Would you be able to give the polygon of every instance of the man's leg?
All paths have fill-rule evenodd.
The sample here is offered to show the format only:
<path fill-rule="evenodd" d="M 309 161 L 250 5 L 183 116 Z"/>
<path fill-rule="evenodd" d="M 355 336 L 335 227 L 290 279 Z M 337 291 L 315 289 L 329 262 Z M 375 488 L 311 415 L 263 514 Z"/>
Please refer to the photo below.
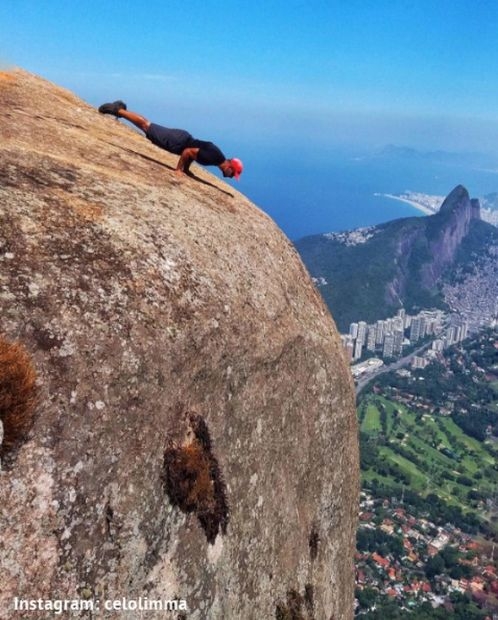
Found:
<path fill-rule="evenodd" d="M 146 133 L 151 123 L 145 118 L 133 112 L 128 112 L 125 102 L 118 100 L 112 103 L 106 103 L 100 106 L 98 110 L 103 114 L 110 114 L 114 116 L 124 118 Z"/>

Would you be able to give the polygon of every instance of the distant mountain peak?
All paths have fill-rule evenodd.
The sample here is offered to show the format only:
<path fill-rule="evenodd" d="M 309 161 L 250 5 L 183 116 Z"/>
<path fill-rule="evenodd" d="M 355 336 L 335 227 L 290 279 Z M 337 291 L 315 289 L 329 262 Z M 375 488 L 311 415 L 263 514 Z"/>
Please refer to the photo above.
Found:
<path fill-rule="evenodd" d="M 459 184 L 448 195 L 445 199 L 440 208 L 440 213 L 449 212 L 453 212 L 457 209 L 465 205 L 466 202 L 470 202 L 470 196 L 468 191 L 463 185 Z"/>
<path fill-rule="evenodd" d="M 471 199 L 468 190 L 463 185 L 459 184 L 454 188 L 446 198 L 440 208 L 439 214 L 455 214 L 453 215 L 461 216 L 468 221 L 471 219 L 480 219 L 480 205 L 478 199 Z"/>

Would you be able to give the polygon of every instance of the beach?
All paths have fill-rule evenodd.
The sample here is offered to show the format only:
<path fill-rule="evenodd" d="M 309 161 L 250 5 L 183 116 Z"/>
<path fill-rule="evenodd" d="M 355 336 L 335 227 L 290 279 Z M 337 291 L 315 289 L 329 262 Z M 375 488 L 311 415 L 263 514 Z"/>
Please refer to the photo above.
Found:
<path fill-rule="evenodd" d="M 385 193 L 375 193 L 374 195 L 388 198 L 403 202 L 408 204 L 412 206 L 426 215 L 432 215 L 437 212 L 437 209 L 432 209 L 421 203 L 412 199 L 402 196 Z"/>

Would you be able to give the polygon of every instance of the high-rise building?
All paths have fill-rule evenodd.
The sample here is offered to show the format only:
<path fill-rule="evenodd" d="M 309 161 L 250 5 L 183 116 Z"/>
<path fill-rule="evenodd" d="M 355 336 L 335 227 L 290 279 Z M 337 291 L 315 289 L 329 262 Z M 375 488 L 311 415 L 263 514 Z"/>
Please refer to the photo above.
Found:
<path fill-rule="evenodd" d="M 462 319 L 461 328 L 461 340 L 465 340 L 468 336 L 469 329 L 469 325 L 467 321 L 463 320 Z"/>
<path fill-rule="evenodd" d="M 378 320 L 376 323 L 376 344 L 379 345 L 383 344 L 385 329 L 385 325 L 383 320 Z"/>
<path fill-rule="evenodd" d="M 354 353 L 354 360 L 359 360 L 362 356 L 362 354 L 363 344 L 359 338 L 356 341 Z"/>
<path fill-rule="evenodd" d="M 366 342 L 367 328 L 367 323 L 364 321 L 360 321 L 358 324 L 358 329 L 357 340 L 361 342 L 363 346 Z"/>
<path fill-rule="evenodd" d="M 428 335 L 432 335 L 434 332 L 435 327 L 435 323 L 433 319 L 429 317 L 425 318 L 424 317 L 425 325 L 425 334 Z"/>
<path fill-rule="evenodd" d="M 370 351 L 375 351 L 376 345 L 377 334 L 376 333 L 376 329 L 375 325 L 369 325 L 368 327 L 367 344 L 367 349 Z"/>
<path fill-rule="evenodd" d="M 395 339 L 394 334 L 387 334 L 384 339 L 383 356 L 386 357 L 394 357 L 394 351 Z"/>
<path fill-rule="evenodd" d="M 434 334 L 438 333 L 441 329 L 444 313 L 440 310 L 435 310 L 433 311 L 422 311 L 419 316 L 424 319 L 425 327 L 423 335 Z"/>
<path fill-rule="evenodd" d="M 404 332 L 404 317 L 398 316 L 396 316 L 393 320 L 393 331 L 395 332 L 400 331 Z"/>
<path fill-rule="evenodd" d="M 352 337 L 352 338 L 356 339 L 358 334 L 358 323 L 353 322 L 352 324 L 351 322 L 349 329 L 349 333 Z"/>
<path fill-rule="evenodd" d="M 445 330 L 445 334 L 446 346 L 450 346 L 454 344 L 456 341 L 456 330 L 455 326 L 450 326 Z"/>
<path fill-rule="evenodd" d="M 394 340 L 393 343 L 393 354 L 396 356 L 400 356 L 402 352 L 403 343 L 404 337 L 404 330 L 400 329 L 402 330 L 396 330 L 393 335 Z"/>
<path fill-rule="evenodd" d="M 398 316 L 400 320 L 401 319 L 402 328 L 405 329 L 406 329 L 407 325 L 407 318 L 406 311 L 404 308 L 400 308 L 397 313 L 397 318 Z"/>
<path fill-rule="evenodd" d="M 455 343 L 460 342 L 468 337 L 469 325 L 466 321 L 461 318 L 455 318 L 451 326 L 452 332 L 452 344 Z"/>
<path fill-rule="evenodd" d="M 410 329 L 410 341 L 414 343 L 425 336 L 425 319 L 421 314 L 412 318 Z"/>

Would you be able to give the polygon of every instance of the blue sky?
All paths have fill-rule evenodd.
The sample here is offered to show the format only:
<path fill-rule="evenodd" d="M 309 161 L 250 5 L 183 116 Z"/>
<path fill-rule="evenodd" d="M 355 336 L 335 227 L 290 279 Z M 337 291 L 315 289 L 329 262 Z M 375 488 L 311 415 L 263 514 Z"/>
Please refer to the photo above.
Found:
<path fill-rule="evenodd" d="M 187 1 L 149 0 L 142 4 L 125 0 L 0 0 L 0 66 L 17 65 L 67 87 L 93 105 L 121 97 L 131 108 L 162 124 L 189 129 L 196 137 L 214 140 L 228 156 L 238 156 L 268 171 L 283 149 L 289 162 L 315 158 L 334 149 L 376 149 L 390 142 L 425 149 L 498 151 L 498 2 L 491 0 L 322 0 Z"/>
<path fill-rule="evenodd" d="M 292 142 L 308 132 L 314 142 L 379 144 L 389 142 L 427 143 L 428 147 L 464 148 L 466 138 L 474 148 L 481 139 L 489 149 L 498 134 L 498 3 L 493 0 L 431 0 L 271 1 L 233 2 L 152 0 L 139 5 L 128 1 L 2 0 L 0 7 L 0 62 L 21 66 L 68 86 L 93 104 L 116 97 L 129 99 L 131 106 L 160 117 L 161 123 L 170 118 L 202 129 L 208 124 L 228 135 L 264 142 L 266 133 Z M 461 138 L 450 133 L 460 125 Z"/>

